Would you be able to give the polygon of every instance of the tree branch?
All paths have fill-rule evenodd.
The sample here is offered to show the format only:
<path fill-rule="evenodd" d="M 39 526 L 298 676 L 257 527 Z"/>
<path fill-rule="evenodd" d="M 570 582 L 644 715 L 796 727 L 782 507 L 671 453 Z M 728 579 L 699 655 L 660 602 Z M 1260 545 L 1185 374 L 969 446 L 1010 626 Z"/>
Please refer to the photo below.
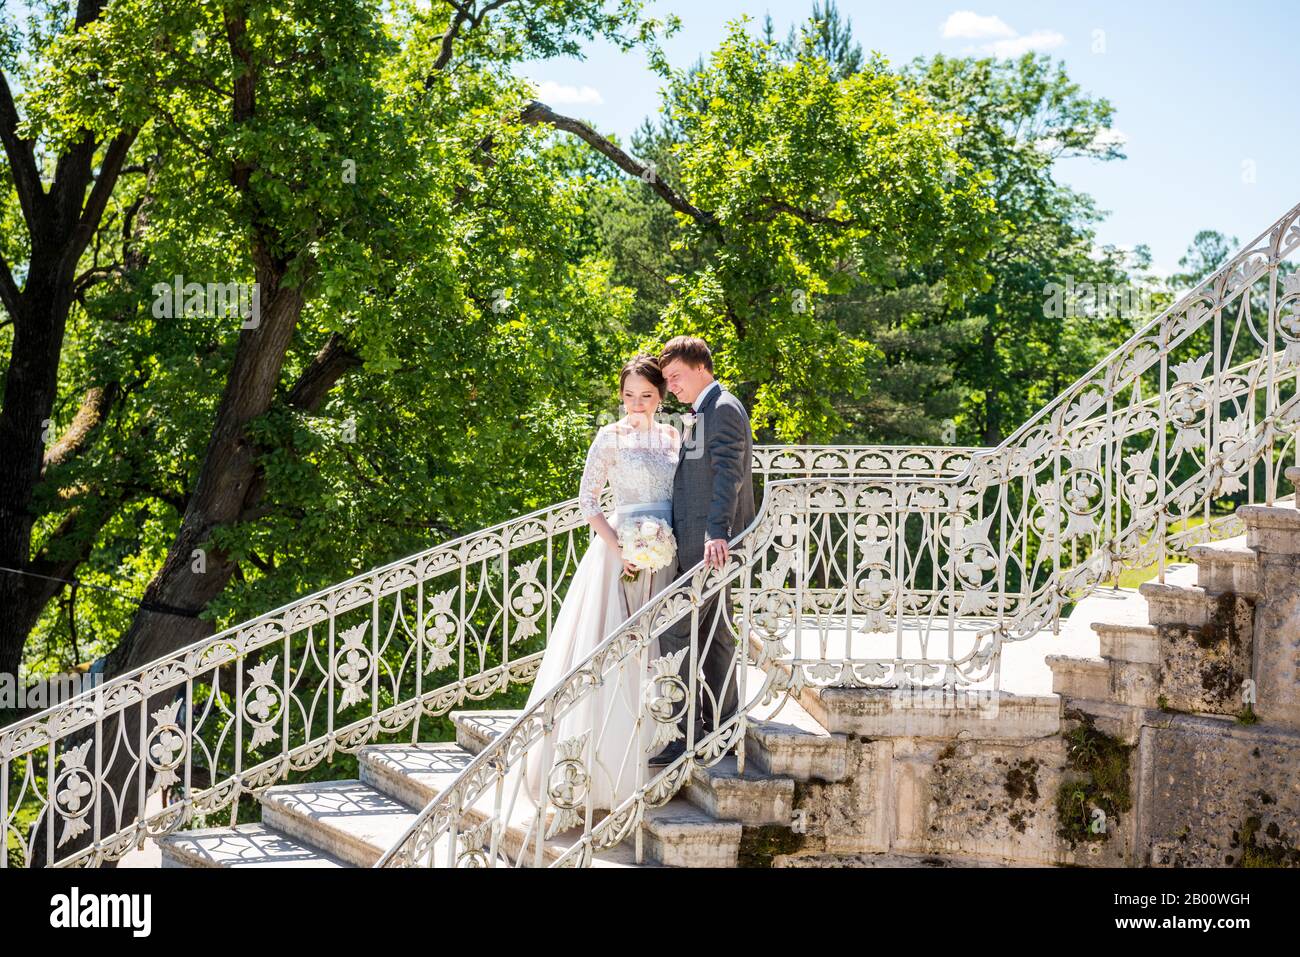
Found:
<path fill-rule="evenodd" d="M 579 137 L 626 172 L 641 179 L 674 209 L 690 217 L 702 225 L 712 225 L 717 222 L 714 216 L 695 207 L 660 179 L 653 168 L 636 160 L 609 140 L 581 121 L 556 113 L 542 102 L 534 101 L 521 113 L 521 121 L 532 125 L 547 124 Z"/>
<path fill-rule="evenodd" d="M 763 201 L 768 208 L 768 212 L 764 214 L 749 214 L 744 218 L 748 221 L 770 221 L 779 213 L 785 213 L 793 216 L 811 225 L 825 225 L 846 228 L 854 225 L 853 221 L 840 219 L 806 210 L 774 197 L 764 197 Z"/>
<path fill-rule="evenodd" d="M 17 131 L 19 119 L 7 76 L 0 70 L 0 138 L 7 156 L 24 217 L 30 231 L 35 232 L 40 218 L 40 207 L 45 195 L 35 161 L 33 140 L 19 138 Z"/>
<path fill-rule="evenodd" d="M 121 264 L 115 263 L 107 266 L 88 269 L 75 279 L 73 297 L 81 301 L 85 293 L 91 286 L 104 281 L 114 276 L 121 276 L 125 274 L 126 270 Z"/>
<path fill-rule="evenodd" d="M 288 405 L 310 413 L 316 412 L 328 392 L 347 371 L 362 364 L 362 360 L 349 348 L 341 334 L 334 333 L 300 375 L 288 394 Z"/>
<path fill-rule="evenodd" d="M 431 74 L 424 80 L 426 90 L 432 86 L 434 75 L 444 69 L 450 61 L 453 53 L 454 43 L 462 28 L 467 22 L 472 30 L 477 28 L 487 14 L 509 2 L 509 0 L 493 0 L 477 13 L 473 12 L 474 0 L 462 4 L 454 0 L 446 0 L 456 12 L 441 38 L 441 43 L 439 53 L 434 62 Z"/>
<path fill-rule="evenodd" d="M 60 262 L 61 273 L 71 276 L 75 273 L 76 265 L 98 228 L 104 211 L 115 187 L 127 154 L 139 130 L 132 128 L 119 133 L 108 145 L 97 177 Z"/>
<path fill-rule="evenodd" d="M 105 418 L 119 392 L 119 383 L 111 382 L 104 386 L 95 386 L 87 389 L 77 413 L 68 429 L 50 448 L 44 456 L 41 469 L 42 479 L 48 469 L 65 463 L 85 446 L 92 432 Z"/>
<path fill-rule="evenodd" d="M 362 361 L 348 346 L 344 338 L 335 332 L 302 372 L 288 394 L 287 404 L 310 414 L 316 413 L 331 389 L 348 371 L 361 365 Z M 251 522 L 279 510 L 261 501 L 266 489 L 267 482 L 264 470 L 259 467 L 249 485 L 238 521 Z"/>
<path fill-rule="evenodd" d="M 265 574 L 275 571 L 274 555 L 267 559 L 263 559 L 250 549 L 247 553 L 247 557 L 249 562 Z"/>
<path fill-rule="evenodd" d="M 11 318 L 17 320 L 21 294 L 17 287 L 7 260 L 0 253 L 0 301 Z"/>

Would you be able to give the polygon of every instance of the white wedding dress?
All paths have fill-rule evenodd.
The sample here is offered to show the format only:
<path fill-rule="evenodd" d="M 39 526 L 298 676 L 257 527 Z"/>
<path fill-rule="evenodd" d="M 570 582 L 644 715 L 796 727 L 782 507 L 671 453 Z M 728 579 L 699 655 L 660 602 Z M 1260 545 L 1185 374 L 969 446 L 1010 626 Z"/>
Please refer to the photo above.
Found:
<path fill-rule="evenodd" d="M 551 808 L 577 802 L 577 809 L 565 815 L 569 826 L 584 816 L 588 789 L 593 808 L 614 809 L 647 780 L 646 769 L 655 735 L 655 723 L 641 702 L 646 676 L 641 655 L 636 655 L 558 719 L 552 732 L 532 746 L 524 762 L 521 782 L 518 762 L 507 779 L 506 800 L 535 812 L 539 798 Z M 642 572 L 632 584 L 622 582 L 622 558 L 595 533 L 571 580 L 557 615 L 525 710 L 532 708 L 631 614 L 674 579 L 676 562 L 654 573 Z M 608 518 L 616 531 L 622 523 L 648 515 L 672 525 L 671 497 L 681 438 L 672 426 L 656 422 L 648 429 L 636 429 L 621 421 L 602 426 L 589 449 L 579 491 L 579 505 L 585 517 L 601 514 L 600 495 L 607 482 L 613 489 L 615 512 Z M 658 639 L 653 639 L 645 662 L 658 658 Z"/>

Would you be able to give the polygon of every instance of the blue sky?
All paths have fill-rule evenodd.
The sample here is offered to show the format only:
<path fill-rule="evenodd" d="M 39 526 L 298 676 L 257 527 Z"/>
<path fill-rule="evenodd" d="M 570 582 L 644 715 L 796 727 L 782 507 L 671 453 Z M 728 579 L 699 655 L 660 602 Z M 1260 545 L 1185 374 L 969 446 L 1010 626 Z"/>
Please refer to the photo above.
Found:
<path fill-rule="evenodd" d="M 1295 80 L 1300 4 L 1293 0 L 1261 0 L 1245 5 L 1216 2 L 1103 2 L 887 3 L 868 0 L 840 0 L 840 11 L 851 19 L 855 36 L 866 50 L 878 50 L 896 64 L 932 54 L 1015 55 L 1032 48 L 1065 61 L 1069 75 L 1089 94 L 1108 98 L 1115 108 L 1114 128 L 1124 137 L 1127 159 L 1106 163 L 1085 159 L 1065 160 L 1057 167 L 1060 180 L 1093 196 L 1107 215 L 1098 228 L 1098 242 L 1128 247 L 1145 242 L 1151 248 L 1155 272 L 1172 272 L 1196 230 L 1213 227 L 1245 243 L 1300 200 L 1300 128 Z M 556 109 L 588 119 L 600 129 L 626 138 L 645 116 L 658 112 L 660 83 L 638 51 L 624 55 L 605 43 L 592 43 L 584 61 L 561 59 L 528 63 L 518 72 L 542 86 L 543 98 Z M 770 11 L 780 36 L 811 11 L 812 1 L 658 0 L 649 8 L 658 15 L 676 13 L 683 27 L 665 46 L 673 67 L 684 67 L 716 47 L 728 21 L 748 13 L 758 23 Z"/>

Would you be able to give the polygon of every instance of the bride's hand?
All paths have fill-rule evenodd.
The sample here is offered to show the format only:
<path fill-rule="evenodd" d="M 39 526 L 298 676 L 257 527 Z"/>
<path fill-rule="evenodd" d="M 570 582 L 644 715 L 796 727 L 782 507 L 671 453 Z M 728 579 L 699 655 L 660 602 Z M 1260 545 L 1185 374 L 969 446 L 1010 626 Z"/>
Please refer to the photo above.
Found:
<path fill-rule="evenodd" d="M 626 559 L 623 559 L 623 568 L 624 574 L 631 576 L 637 575 L 640 569 L 632 562 Z"/>

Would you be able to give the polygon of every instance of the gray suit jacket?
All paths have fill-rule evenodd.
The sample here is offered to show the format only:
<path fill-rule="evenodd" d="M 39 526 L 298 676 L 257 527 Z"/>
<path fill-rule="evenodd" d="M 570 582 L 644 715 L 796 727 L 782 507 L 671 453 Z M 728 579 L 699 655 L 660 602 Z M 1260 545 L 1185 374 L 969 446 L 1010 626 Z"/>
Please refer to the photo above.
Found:
<path fill-rule="evenodd" d="M 719 538 L 729 541 L 744 531 L 752 521 L 756 510 L 752 478 L 753 441 L 749 418 L 743 404 L 721 384 L 704 399 L 689 439 L 683 443 L 674 480 L 673 499 L 673 526 L 678 545 L 679 573 L 702 560 L 706 538 Z"/>

